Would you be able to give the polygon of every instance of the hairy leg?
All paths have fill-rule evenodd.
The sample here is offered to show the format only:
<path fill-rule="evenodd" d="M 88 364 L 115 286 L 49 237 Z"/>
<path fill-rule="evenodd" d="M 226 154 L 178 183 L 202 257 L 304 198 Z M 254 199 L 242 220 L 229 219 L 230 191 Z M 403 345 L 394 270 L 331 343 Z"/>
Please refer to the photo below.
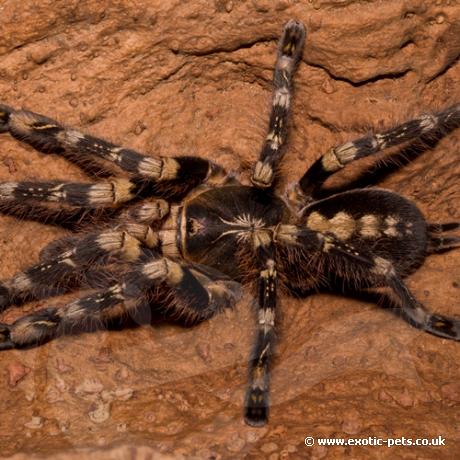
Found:
<path fill-rule="evenodd" d="M 288 126 L 289 110 L 293 88 L 292 79 L 302 53 L 305 36 L 305 29 L 303 24 L 291 19 L 285 26 L 279 43 L 273 81 L 274 88 L 271 113 L 269 122 L 268 133 L 258 160 L 254 168 L 251 180 L 255 186 L 263 188 L 270 187 L 275 179 L 276 170 L 283 155 L 282 149 L 286 141 Z"/>
<path fill-rule="evenodd" d="M 104 327 L 108 321 L 121 317 L 148 303 L 154 306 L 157 299 L 163 299 L 162 307 L 172 316 L 194 321 L 208 318 L 221 310 L 232 306 L 240 296 L 240 285 L 220 274 L 204 271 L 197 267 L 179 263 L 163 257 L 153 259 L 150 257 L 137 266 L 135 270 L 125 275 L 122 281 L 113 285 L 104 291 L 93 294 L 77 300 L 60 308 L 56 307 L 46 308 L 20 318 L 10 325 L 0 323 L 0 350 L 35 346 L 50 340 L 60 335 L 70 332 L 88 324 Z"/>
<path fill-rule="evenodd" d="M 128 173 L 138 182 L 146 181 L 164 185 L 166 189 L 173 187 L 179 191 L 184 190 L 204 182 L 214 183 L 225 179 L 226 173 L 222 168 L 211 162 L 194 156 L 168 157 L 156 155 L 151 156 L 142 154 L 134 150 L 118 146 L 105 140 L 88 135 L 71 128 L 67 128 L 56 121 L 40 114 L 24 110 L 17 110 L 5 105 L 0 105 L 0 132 L 8 132 L 14 137 L 21 141 L 25 142 L 42 152 L 59 154 L 85 168 L 93 160 L 106 162 Z"/>
<path fill-rule="evenodd" d="M 258 281 L 258 324 L 256 341 L 249 365 L 249 383 L 246 394 L 245 407 L 245 420 L 248 425 L 255 426 L 261 426 L 267 423 L 269 410 L 269 371 L 270 357 L 273 353 L 275 334 L 274 328 L 275 322 L 275 313 L 277 298 L 277 275 L 275 263 L 272 256 L 273 249 L 260 247 L 258 251 L 258 258 L 260 269 Z"/>
<path fill-rule="evenodd" d="M 335 147 L 330 150 L 313 163 L 300 180 L 292 192 L 291 199 L 300 207 L 308 203 L 314 197 L 328 177 L 345 167 L 349 163 L 358 159 L 369 156 L 388 148 L 426 136 L 438 136 L 444 130 L 454 129 L 460 125 L 460 103 L 439 112 L 432 114 L 426 114 L 395 127 L 382 133 L 371 134 Z"/>
<path fill-rule="evenodd" d="M 85 274 L 96 266 L 101 267 L 116 258 L 122 261 L 134 262 L 142 256 L 144 247 L 155 247 L 158 242 L 158 235 L 152 231 L 148 225 L 132 224 L 127 224 L 123 230 L 111 230 L 89 234 L 85 236 L 67 238 L 54 242 L 42 252 L 42 260 L 38 263 L 17 274 L 10 279 L 0 283 L 0 311 L 12 304 L 21 304 L 29 300 L 44 298 L 70 291 L 79 285 Z"/>
<path fill-rule="evenodd" d="M 429 235 L 427 251 L 430 254 L 447 251 L 453 249 L 460 248 L 460 236 L 456 235 L 445 235 L 445 232 L 449 232 L 451 231 L 460 229 L 460 223 L 456 222 L 449 222 L 451 223 L 437 224 L 430 224 L 428 227 L 428 237 Z"/>
<path fill-rule="evenodd" d="M 360 283 L 367 284 L 370 286 L 379 284 L 387 286 L 395 293 L 398 299 L 398 304 L 400 315 L 413 326 L 437 336 L 454 340 L 460 341 L 460 319 L 452 318 L 442 315 L 433 313 L 426 309 L 413 295 L 396 272 L 395 268 L 390 260 L 377 256 L 373 256 L 365 251 L 357 249 L 333 239 L 332 237 L 327 237 L 325 246 L 329 254 L 335 254 L 342 259 L 348 260 L 349 264 L 347 271 L 350 273 L 361 273 L 361 278 Z"/>
<path fill-rule="evenodd" d="M 71 206 L 93 208 L 102 207 L 117 206 L 130 200 L 135 197 L 136 187 L 132 182 L 126 179 L 114 179 L 110 181 L 102 181 L 95 183 L 77 183 L 56 181 L 48 182 L 4 182 L 0 183 L 0 207 L 3 203 L 11 206 L 27 202 L 34 202 L 57 203 Z"/>

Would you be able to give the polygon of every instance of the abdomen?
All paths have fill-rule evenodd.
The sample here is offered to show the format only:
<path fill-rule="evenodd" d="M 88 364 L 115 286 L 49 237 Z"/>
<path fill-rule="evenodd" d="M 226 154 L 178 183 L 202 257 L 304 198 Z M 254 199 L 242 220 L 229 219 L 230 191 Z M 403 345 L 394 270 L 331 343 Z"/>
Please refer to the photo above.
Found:
<path fill-rule="evenodd" d="M 423 261 L 426 255 L 427 237 L 427 224 L 420 210 L 408 200 L 392 192 L 380 189 L 365 189 L 341 193 L 314 203 L 305 210 L 303 217 L 304 225 L 313 230 L 323 233 L 331 233 L 339 240 L 373 255 L 391 261 L 397 273 L 402 276 L 406 275 L 418 267 Z"/>

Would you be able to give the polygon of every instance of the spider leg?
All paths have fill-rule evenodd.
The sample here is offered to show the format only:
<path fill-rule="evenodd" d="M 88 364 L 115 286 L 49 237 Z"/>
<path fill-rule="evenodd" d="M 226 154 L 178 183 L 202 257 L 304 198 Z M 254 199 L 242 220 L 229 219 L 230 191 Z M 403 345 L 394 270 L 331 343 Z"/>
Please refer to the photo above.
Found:
<path fill-rule="evenodd" d="M 274 88 L 271 113 L 269 121 L 268 133 L 258 160 L 255 165 L 251 180 L 256 187 L 266 188 L 271 186 L 275 178 L 277 167 L 283 155 L 282 149 L 286 141 L 287 136 L 290 101 L 293 87 L 292 79 L 301 56 L 306 33 L 303 24 L 294 20 L 289 20 L 285 26 L 278 47 L 278 51 L 273 80 Z"/>
<path fill-rule="evenodd" d="M 0 323 L 0 350 L 35 346 L 46 342 L 60 335 L 70 332 L 76 328 L 87 324 L 92 326 L 96 324 L 101 327 L 109 321 L 124 316 L 128 311 L 128 306 L 123 302 L 127 299 L 123 292 L 121 285 L 117 284 L 104 291 L 87 296 L 61 307 L 51 307 L 39 310 L 33 313 L 20 318 L 10 325 Z"/>
<path fill-rule="evenodd" d="M 428 226 L 428 230 L 430 234 L 437 234 L 449 231 L 460 229 L 460 223 L 458 222 L 447 222 L 449 223 L 435 224 L 429 224 Z"/>
<path fill-rule="evenodd" d="M 107 181 L 102 181 L 94 183 L 79 183 L 55 181 L 49 182 L 4 182 L 0 183 L 0 203 L 13 205 L 31 201 L 39 202 L 64 204 L 71 206 L 95 208 L 100 207 L 116 206 L 131 200 L 135 195 L 135 185 L 127 179 L 120 178 Z"/>
<path fill-rule="evenodd" d="M 249 365 L 249 383 L 246 394 L 245 403 L 245 422 L 251 426 L 262 426 L 268 421 L 269 405 L 269 363 L 270 357 L 273 353 L 275 335 L 274 326 L 277 295 L 277 275 L 275 263 L 272 257 L 271 250 L 260 251 L 259 258 L 261 265 L 258 281 L 258 326 L 256 342 Z"/>
<path fill-rule="evenodd" d="M 437 336 L 460 341 L 460 319 L 450 318 L 446 316 L 430 312 L 417 300 L 404 283 L 401 278 L 396 272 L 391 261 L 387 259 L 377 256 L 373 257 L 362 250 L 357 250 L 349 245 L 345 245 L 329 236 L 325 240 L 325 248 L 329 254 L 337 254 L 341 259 L 346 258 L 350 263 L 346 271 L 360 277 L 362 282 L 366 283 L 370 286 L 374 285 L 379 282 L 389 287 L 398 296 L 401 316 L 413 326 Z"/>
<path fill-rule="evenodd" d="M 143 200 L 143 204 L 130 204 L 125 211 L 121 212 L 119 207 L 104 204 L 100 197 L 98 203 L 88 197 L 87 202 L 93 201 L 92 207 L 80 206 L 68 206 L 60 207 L 52 206 L 52 192 L 48 191 L 48 195 L 44 199 L 35 195 L 29 190 L 30 195 L 17 197 L 11 187 L 9 191 L 0 197 L 0 213 L 21 219 L 32 220 L 49 225 L 55 225 L 73 231 L 81 229 L 87 223 L 107 222 L 121 215 L 121 219 L 132 219 L 136 221 L 149 223 L 163 219 L 169 213 L 169 203 L 162 199 L 151 198 Z M 97 189 L 89 184 L 82 184 L 88 193 Z M 83 202 L 82 196 L 76 198 L 72 197 L 67 201 L 78 202 Z M 0 195 L 3 187 L 8 189 L 6 183 L 0 183 Z M 113 190 L 116 190 L 117 183 L 113 183 Z M 100 191 L 104 183 L 100 182 Z M 38 200 L 45 201 L 42 205 Z M 35 183 L 35 188 L 41 188 Z M 18 183 L 8 183 L 14 185 Z M 105 185 L 110 184 L 108 181 Z"/>
<path fill-rule="evenodd" d="M 139 264 L 136 270 L 126 275 L 121 283 L 114 284 L 108 289 L 82 298 L 60 308 L 56 307 L 46 308 L 20 318 L 11 325 L 0 324 L 0 350 L 38 345 L 87 324 L 103 326 L 109 321 L 119 318 L 147 303 L 153 305 L 159 299 L 167 299 L 164 309 L 170 314 L 192 320 L 208 318 L 223 308 L 231 307 L 240 295 L 240 285 L 232 280 L 203 269 L 178 263 L 164 257 L 152 259 Z"/>
<path fill-rule="evenodd" d="M 451 129 L 460 126 L 460 103 L 434 114 L 426 114 L 395 127 L 382 133 L 371 134 L 335 147 L 323 155 L 308 169 L 294 189 L 292 199 L 300 205 L 305 204 L 319 191 L 326 179 L 349 163 L 358 159 L 372 155 L 382 150 L 425 136 L 437 136 L 441 130 Z"/>
<path fill-rule="evenodd" d="M 131 285 L 156 285 L 167 289 L 167 294 L 160 290 L 152 297 L 151 304 L 161 305 L 166 297 L 170 299 L 162 308 L 168 315 L 191 322 L 206 320 L 225 309 L 233 306 L 240 298 L 242 294 L 241 285 L 219 272 L 206 266 L 188 263 L 184 261 L 179 262 L 167 257 L 161 257 L 144 263 L 139 272 L 135 272 Z"/>
<path fill-rule="evenodd" d="M 95 183 L 51 182 L 6 182 L 0 183 L 0 212 L 11 216 L 33 220 L 52 225 L 59 225 L 66 228 L 75 229 L 85 221 L 97 221 L 115 217 L 118 211 L 116 208 L 134 198 L 138 190 L 134 183 L 126 179 L 119 178 Z M 160 220 L 169 211 L 169 204 L 163 199 L 151 199 L 144 204 L 131 206 L 128 211 L 134 219 L 140 221 L 151 220 Z M 54 204 L 69 206 L 65 208 L 59 208 L 55 206 L 48 206 Z M 153 218 L 156 212 L 157 218 Z"/>
<path fill-rule="evenodd" d="M 55 225 L 72 230 L 76 230 L 86 222 L 92 222 L 103 221 L 115 217 L 118 212 L 118 206 L 134 198 L 136 191 L 136 186 L 127 179 L 112 179 L 114 180 L 94 183 L 48 182 L 0 182 L 0 213 L 23 219 L 33 220 L 50 225 Z"/>
<path fill-rule="evenodd" d="M 134 150 L 118 146 L 109 142 L 64 126 L 54 120 L 39 114 L 24 110 L 15 110 L 5 105 L 0 105 L 0 132 L 8 132 L 19 140 L 27 143 L 43 153 L 56 153 L 61 155 L 83 167 L 92 159 L 108 162 L 133 176 L 139 180 L 157 183 L 166 183 L 169 187 L 173 181 L 175 186 L 181 190 L 191 186 L 195 186 L 203 182 L 218 183 L 225 180 L 226 174 L 222 168 L 209 161 L 193 156 L 174 157 L 154 156 L 144 155 Z"/>
<path fill-rule="evenodd" d="M 460 229 L 460 223 L 456 222 L 448 222 L 450 223 L 436 224 L 430 224 L 428 227 L 428 240 L 427 253 L 432 254 L 446 251 L 457 248 L 460 248 L 460 236 L 457 235 L 449 236 L 444 235 L 445 232 L 451 232 L 449 231 Z"/>
<path fill-rule="evenodd" d="M 417 300 L 399 277 L 393 276 L 389 281 L 389 285 L 401 300 L 401 314 L 405 320 L 415 327 L 416 327 L 437 336 L 458 341 L 460 341 L 460 320 L 452 318 L 442 315 L 433 313 L 429 311 Z"/>
<path fill-rule="evenodd" d="M 83 237 L 68 237 L 54 242 L 42 251 L 40 262 L 15 275 L 11 278 L 0 283 L 0 311 L 9 305 L 20 304 L 33 299 L 45 298 L 71 290 L 77 285 L 81 284 L 81 279 L 96 265 L 105 265 L 115 258 L 130 262 L 136 261 L 142 256 L 144 248 L 155 247 L 158 243 L 158 236 L 148 225 L 134 224 L 127 224 L 122 230 L 111 230 L 89 234 Z"/>
<path fill-rule="evenodd" d="M 53 207 L 37 203 L 19 202 L 12 200 L 0 201 L 0 213 L 6 215 L 22 220 L 30 220 L 39 222 L 48 225 L 57 226 L 72 231 L 80 230 L 86 223 L 104 222 L 116 216 L 119 212 L 118 208 L 107 207 L 101 208 L 86 208 L 82 207 L 62 208 Z"/>
<path fill-rule="evenodd" d="M 432 254 L 446 251 L 457 248 L 460 248 L 460 236 L 455 236 L 453 237 L 430 237 L 428 244 L 427 250 L 428 254 Z"/>

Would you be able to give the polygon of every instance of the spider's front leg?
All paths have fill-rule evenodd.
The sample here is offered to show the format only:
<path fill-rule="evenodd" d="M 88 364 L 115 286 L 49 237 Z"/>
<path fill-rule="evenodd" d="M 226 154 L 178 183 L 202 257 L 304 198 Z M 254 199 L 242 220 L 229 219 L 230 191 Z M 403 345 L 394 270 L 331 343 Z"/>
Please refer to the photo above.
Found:
<path fill-rule="evenodd" d="M 278 47 L 278 52 L 273 81 L 274 87 L 273 99 L 268 131 L 259 159 L 255 165 L 251 180 L 256 187 L 267 188 L 271 186 L 275 178 L 277 168 L 283 154 L 282 149 L 286 141 L 288 125 L 289 110 L 293 86 L 292 79 L 298 63 L 301 57 L 305 38 L 305 27 L 299 21 L 291 20 L 285 26 Z"/>
<path fill-rule="evenodd" d="M 426 136 L 437 137 L 444 131 L 451 130 L 460 126 L 460 104 L 456 104 L 440 112 L 432 114 L 426 114 L 381 133 L 370 134 L 361 138 L 336 146 L 331 149 L 317 160 L 313 164 L 305 173 L 290 195 L 291 200 L 300 208 L 316 197 L 326 179 L 352 162 L 361 158 L 376 154 L 382 150 L 421 138 Z"/>
<path fill-rule="evenodd" d="M 135 184 L 127 179 L 120 179 L 106 181 L 102 181 L 95 183 L 79 183 L 55 181 L 51 182 L 6 182 L 0 183 L 0 206 L 20 206 L 24 203 L 31 202 L 57 203 L 70 206 L 91 208 L 116 206 L 124 203 L 134 198 L 136 191 Z"/>
<path fill-rule="evenodd" d="M 15 110 L 5 105 L 0 105 L 0 132 L 8 132 L 14 137 L 27 143 L 43 153 L 55 153 L 60 154 L 83 168 L 95 161 L 101 161 L 114 165 L 132 176 L 134 181 L 142 183 L 146 182 L 156 184 L 159 192 L 167 193 L 172 190 L 179 193 L 204 182 L 211 184 L 226 182 L 227 174 L 223 169 L 210 161 L 194 156 L 167 157 L 158 155 L 152 156 L 142 154 L 132 149 L 125 148 L 96 137 L 83 133 L 71 128 L 67 128 L 56 121 L 40 114 L 24 110 Z M 108 175 L 114 174 L 107 171 Z"/>
<path fill-rule="evenodd" d="M 86 221 L 91 221 L 109 219 L 117 215 L 119 207 L 137 196 L 140 188 L 132 181 L 122 178 L 114 178 L 94 183 L 79 183 L 55 181 L 51 182 L 0 182 L 0 212 L 22 219 L 29 219 L 52 225 L 57 225 L 66 228 L 74 229 Z M 164 199 L 151 199 L 144 207 L 146 216 L 150 218 L 155 205 L 159 220 L 169 211 L 169 205 Z M 129 209 L 142 211 L 139 206 L 133 205 Z M 142 216 L 133 215 L 133 219 L 142 221 Z"/>
<path fill-rule="evenodd" d="M 125 275 L 122 281 L 113 285 L 108 289 L 77 300 L 61 308 L 50 307 L 20 318 L 11 325 L 0 324 L 0 349 L 22 348 L 41 344 L 63 334 L 75 331 L 76 327 L 96 324 L 103 327 L 109 322 L 135 312 L 138 308 L 146 306 L 160 307 L 173 317 L 194 321 L 206 319 L 225 308 L 232 307 L 242 294 L 240 285 L 221 274 L 203 267 L 176 262 L 166 257 L 157 257 L 154 252 L 145 255 L 135 270 Z"/>
<path fill-rule="evenodd" d="M 269 360 L 273 352 L 275 333 L 274 329 L 275 321 L 275 312 L 277 296 L 277 275 L 275 262 L 273 256 L 273 247 L 265 248 L 261 245 L 258 249 L 258 257 L 260 268 L 258 283 L 258 325 L 256 342 L 249 365 L 249 384 L 246 395 L 245 404 L 245 422 L 252 426 L 263 426 L 268 421 L 269 405 Z"/>

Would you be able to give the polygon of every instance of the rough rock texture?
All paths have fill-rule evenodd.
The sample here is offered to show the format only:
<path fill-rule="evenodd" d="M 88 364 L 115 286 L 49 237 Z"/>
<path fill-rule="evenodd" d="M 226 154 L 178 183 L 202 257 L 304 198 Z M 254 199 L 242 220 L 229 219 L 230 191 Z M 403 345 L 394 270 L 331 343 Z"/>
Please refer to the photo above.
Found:
<path fill-rule="evenodd" d="M 307 166 L 331 145 L 356 137 L 371 127 L 380 129 L 425 111 L 433 111 L 460 101 L 460 2 L 456 0 L 330 0 L 97 0 L 4 0 L 0 6 L 0 95 L 4 103 L 41 112 L 96 135 L 147 152 L 200 155 L 248 172 L 248 163 L 257 157 L 265 132 L 276 43 L 283 23 L 293 16 L 308 25 L 308 40 L 297 78 L 290 145 L 285 160 L 287 183 L 298 179 Z M 3 352 L 0 356 L 0 454 L 18 459 L 39 457 L 104 459 L 147 458 L 344 458 L 459 458 L 460 345 L 419 332 L 370 302 L 328 294 L 297 300 L 283 298 L 278 348 L 272 383 L 272 408 L 270 424 L 261 430 L 244 426 L 241 412 L 253 323 L 249 292 L 234 311 L 190 329 L 169 324 L 62 338 L 37 349 Z M 458 129 L 402 169 L 384 177 L 381 185 L 415 200 L 431 221 L 460 220 L 460 133 Z M 431 257 L 407 284 L 428 307 L 447 314 L 460 314 L 460 255 L 459 251 Z M 61 158 L 42 155 L 2 134 L 0 141 L 0 180 L 66 178 L 80 181 L 85 175 Z M 41 247 L 65 232 L 33 223 L 0 217 L 1 279 L 36 261 Z M 438 437 L 446 438 L 446 447 L 305 447 L 304 437 Z M 7 322 L 48 303 L 38 302 L 5 312 L 0 319 Z M 50 301 L 55 305 L 75 296 Z"/>

